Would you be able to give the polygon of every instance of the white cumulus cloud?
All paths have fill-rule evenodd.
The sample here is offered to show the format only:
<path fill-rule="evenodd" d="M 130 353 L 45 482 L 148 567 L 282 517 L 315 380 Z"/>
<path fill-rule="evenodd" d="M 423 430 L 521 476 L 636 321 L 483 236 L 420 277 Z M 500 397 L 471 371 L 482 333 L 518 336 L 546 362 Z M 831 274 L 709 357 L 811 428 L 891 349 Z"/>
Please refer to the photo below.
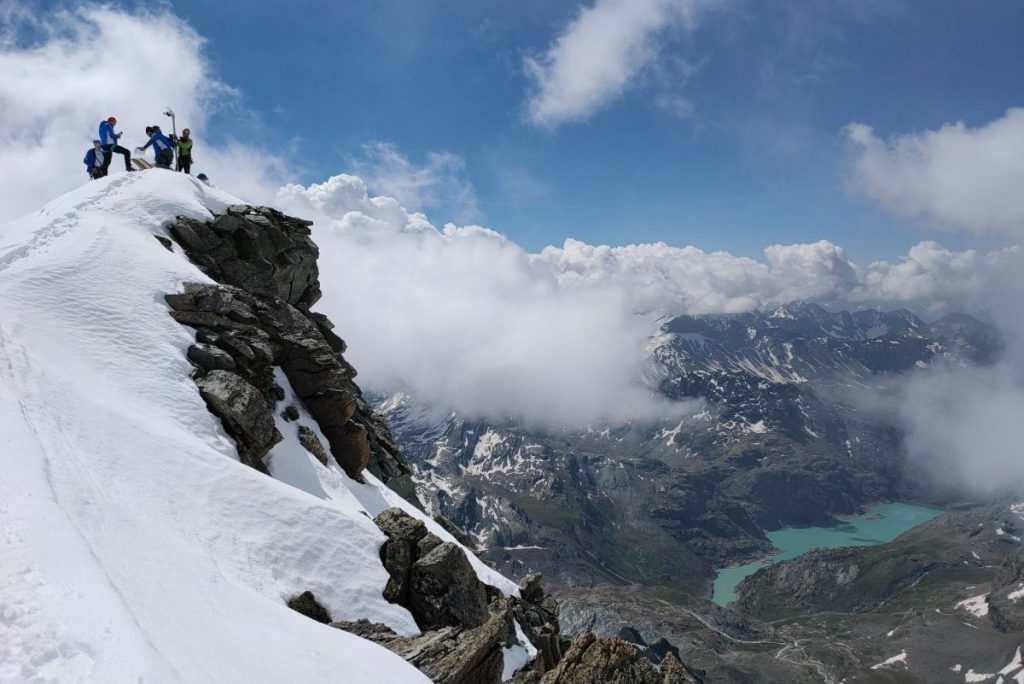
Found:
<path fill-rule="evenodd" d="M 361 177 L 373 192 L 397 199 L 403 206 L 416 211 L 446 207 L 454 207 L 455 214 L 461 222 L 477 219 L 478 210 L 475 192 L 471 184 L 464 178 L 465 162 L 460 156 L 447 152 L 429 152 L 421 165 L 413 162 L 391 142 L 376 141 L 363 145 L 363 157 L 351 160 L 353 171 Z"/>
<path fill-rule="evenodd" d="M 658 243 L 617 247 L 589 245 L 574 239 L 532 255 L 499 233 L 477 226 L 435 228 L 423 214 L 408 212 L 393 198 L 371 196 L 360 177 L 341 175 L 311 186 L 289 185 L 281 190 L 276 201 L 284 210 L 315 220 L 313 237 L 321 248 L 322 307 L 350 343 L 349 355 L 365 385 L 381 391 L 406 390 L 429 404 L 471 415 L 520 416 L 532 421 L 577 424 L 600 419 L 651 418 L 681 411 L 657 399 L 639 382 L 645 361 L 644 343 L 656 330 L 656 320 L 665 314 L 740 312 L 799 299 L 859 305 L 866 302 L 908 306 L 937 314 L 959 309 L 983 313 L 1007 279 L 1024 267 L 1024 253 L 1016 248 L 989 253 L 953 252 L 929 241 L 916 246 L 902 259 L 859 266 L 849 260 L 842 248 L 829 242 L 768 246 L 763 260 Z"/>
<path fill-rule="evenodd" d="M 422 214 L 408 213 L 392 198 L 370 197 L 361 178 L 343 175 L 306 187 L 291 185 L 281 190 L 277 202 L 288 211 L 315 219 L 314 238 L 321 248 L 322 307 L 349 341 L 349 357 L 360 370 L 362 381 L 379 389 L 405 389 L 432 405 L 455 409 L 469 415 L 518 416 L 533 422 L 581 423 L 604 417 L 614 419 L 662 415 L 667 405 L 637 383 L 644 356 L 645 327 L 633 324 L 628 299 L 615 287 L 564 288 L 553 270 L 498 233 L 477 226 L 434 228 Z"/>
<path fill-rule="evenodd" d="M 82 5 L 77 8 L 40 15 L 15 0 L 8 0 L 0 17 L 0 146 L 0 187 L 4 188 L 5 200 L 0 205 L 0 222 L 31 212 L 56 195 L 88 180 L 81 160 L 97 135 L 98 123 L 112 114 L 118 118 L 118 130 L 123 132 L 122 145 L 131 149 L 145 142 L 144 128 L 153 123 L 169 129 L 169 119 L 161 115 L 168 104 L 175 109 L 179 128 L 189 126 L 196 140 L 194 173 L 202 170 L 217 182 L 254 201 L 265 200 L 280 183 L 275 173 L 286 166 L 277 156 L 236 142 L 215 148 L 205 141 L 211 112 L 237 105 L 238 93 L 218 79 L 204 55 L 204 40 L 186 23 L 167 12 L 130 12 L 103 5 Z M 123 172 L 123 160 L 117 156 L 111 165 L 112 173 Z"/>
<path fill-rule="evenodd" d="M 623 93 L 643 68 L 656 58 L 664 32 L 671 28 L 692 29 L 700 10 L 712 3 L 707 0 L 596 0 L 592 6 L 582 8 L 564 31 L 542 55 L 526 57 L 525 65 L 534 87 L 527 104 L 529 118 L 535 124 L 551 127 L 570 121 L 584 119 Z"/>
<path fill-rule="evenodd" d="M 986 312 L 1006 334 L 1006 352 L 993 368 L 951 368 L 939 372 L 917 375 L 901 386 L 898 405 L 891 407 L 906 428 L 908 453 L 930 478 L 957 491 L 989 493 L 1024 489 L 1024 461 L 1021 457 L 1024 429 L 1018 417 L 1024 409 L 1024 308 L 1024 253 L 1019 245 L 988 253 L 950 251 L 933 242 L 922 242 L 900 261 L 874 263 L 862 282 L 863 295 L 883 302 L 897 300 L 928 302 L 934 307 Z M 890 211 L 932 220 L 947 227 L 978 232 L 999 232 L 1015 238 L 1024 237 L 1024 195 L 1019 191 L 1024 172 L 1024 108 L 1011 108 L 1003 117 L 975 129 L 960 123 L 883 140 L 864 124 L 851 124 L 844 130 L 856 153 L 850 169 L 854 188 Z"/>
<path fill-rule="evenodd" d="M 880 139 L 869 126 L 858 123 L 847 125 L 845 134 L 855 151 L 851 172 L 853 188 L 886 208 L 904 215 L 921 216 L 952 227 L 981 232 L 1002 232 L 1017 238 L 1024 236 L 1024 194 L 1020 190 L 1024 169 L 1024 108 L 1012 108 L 1002 117 L 983 126 L 972 128 L 961 122 L 947 125 L 935 130 L 899 135 L 887 140 Z"/>

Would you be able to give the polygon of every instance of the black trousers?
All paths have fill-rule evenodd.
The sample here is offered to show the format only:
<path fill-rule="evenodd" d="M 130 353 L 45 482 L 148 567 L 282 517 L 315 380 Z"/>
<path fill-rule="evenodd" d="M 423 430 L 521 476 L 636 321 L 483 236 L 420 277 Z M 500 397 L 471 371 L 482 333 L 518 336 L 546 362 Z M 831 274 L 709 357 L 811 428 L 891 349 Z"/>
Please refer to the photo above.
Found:
<path fill-rule="evenodd" d="M 179 154 L 177 162 L 177 171 L 181 171 L 189 174 L 191 173 L 190 168 L 191 170 L 192 159 L 190 154 L 184 155 Z"/>
<path fill-rule="evenodd" d="M 156 153 L 156 167 L 170 169 L 171 165 L 174 160 L 174 154 L 172 148 L 166 148 Z"/>
<path fill-rule="evenodd" d="M 124 156 L 126 170 L 132 170 L 131 165 L 130 151 L 127 149 L 118 145 L 103 145 L 102 149 L 104 152 L 104 160 L 102 168 L 103 172 L 106 176 L 114 153 L 121 154 Z"/>

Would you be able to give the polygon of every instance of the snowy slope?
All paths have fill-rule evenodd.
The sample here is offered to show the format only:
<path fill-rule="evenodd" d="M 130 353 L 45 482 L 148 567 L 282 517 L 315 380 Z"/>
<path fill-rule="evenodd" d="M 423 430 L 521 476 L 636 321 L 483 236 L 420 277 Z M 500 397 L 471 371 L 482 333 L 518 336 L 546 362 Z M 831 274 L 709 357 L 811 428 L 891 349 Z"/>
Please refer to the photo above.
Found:
<path fill-rule="evenodd" d="M 388 577 L 377 554 L 384 537 L 368 517 L 399 499 L 379 484 L 359 485 L 317 464 L 312 474 L 286 440 L 271 456 L 272 469 L 298 478 L 296 488 L 238 463 L 233 444 L 198 395 L 185 354 L 192 336 L 169 316 L 162 295 L 179 290 L 184 281 L 209 281 L 179 253 L 169 253 L 154 238 L 176 214 L 202 218 L 239 201 L 183 175 L 160 170 L 96 180 L 54 201 L 40 212 L 0 228 L 0 648 L 0 682 L 418 682 L 427 678 L 389 651 L 339 630 L 329 629 L 286 608 L 285 599 L 310 588 L 336 619 L 369 618 L 407 634 L 418 632 L 408 611 L 381 598 Z M 515 592 L 511 582 L 478 565 L 486 581 Z"/>

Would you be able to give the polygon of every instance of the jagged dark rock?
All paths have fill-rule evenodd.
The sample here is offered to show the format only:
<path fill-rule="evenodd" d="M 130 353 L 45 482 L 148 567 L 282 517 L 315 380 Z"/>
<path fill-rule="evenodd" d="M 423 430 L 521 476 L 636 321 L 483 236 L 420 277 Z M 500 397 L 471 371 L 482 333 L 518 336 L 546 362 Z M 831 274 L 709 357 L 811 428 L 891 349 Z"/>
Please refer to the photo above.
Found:
<path fill-rule="evenodd" d="M 315 432 L 309 427 L 301 424 L 298 428 L 298 437 L 301 445 L 315 457 L 322 465 L 328 465 L 328 456 L 323 446 Z"/>
<path fill-rule="evenodd" d="M 443 625 L 474 627 L 483 623 L 487 617 L 487 596 L 484 587 L 469 562 L 464 551 L 454 543 L 442 543 L 417 559 L 412 566 L 409 590 L 410 609 L 419 624 L 432 626 Z"/>
<path fill-rule="evenodd" d="M 652 644 L 648 644 L 639 630 L 633 626 L 625 625 L 619 628 L 617 636 L 632 644 L 655 665 L 660 665 L 669 654 L 678 661 L 681 659 L 679 649 L 664 638 L 660 638 Z"/>
<path fill-rule="evenodd" d="M 312 592 L 308 590 L 288 601 L 287 605 L 292 609 L 318 622 L 326 624 L 331 623 L 331 617 L 329 613 L 316 599 Z"/>
<path fill-rule="evenodd" d="M 214 346 L 205 344 L 199 344 L 190 346 L 187 352 L 187 358 L 204 371 L 222 370 L 229 371 L 234 371 L 236 368 L 236 363 L 230 354 Z"/>
<path fill-rule="evenodd" d="M 235 438 L 241 460 L 256 469 L 267 472 L 261 460 L 282 437 L 276 428 L 273 417 L 261 392 L 238 375 L 224 370 L 214 370 L 196 380 L 201 395 L 214 414 L 221 418 L 226 431 Z"/>
<path fill-rule="evenodd" d="M 383 644 L 398 638 L 397 633 L 389 627 L 381 623 L 372 623 L 366 619 L 360 619 L 356 621 L 346 621 L 330 622 L 331 626 L 375 642 Z"/>
<path fill-rule="evenodd" d="M 532 669 L 541 674 L 553 668 L 562 658 L 562 644 L 560 634 L 558 603 L 551 597 L 545 594 L 542 584 L 542 576 L 538 573 L 533 573 L 522 579 L 519 584 L 521 600 L 515 602 L 514 615 L 529 640 L 539 651 Z"/>
<path fill-rule="evenodd" d="M 361 479 L 361 474 L 369 463 L 372 453 L 365 426 L 349 419 L 338 431 L 337 437 L 339 448 L 336 453 L 340 455 L 338 462 L 351 477 Z"/>
<path fill-rule="evenodd" d="M 307 309 L 320 298 L 317 263 L 318 249 L 309 236 L 311 222 L 289 217 L 269 207 L 231 206 L 226 213 L 207 223 L 180 217 L 171 229 L 173 236 L 183 247 L 191 260 L 216 281 L 237 286 L 261 298 L 283 300 L 295 306 Z"/>
<path fill-rule="evenodd" d="M 492 614 L 481 626 L 470 629 L 449 626 L 429 631 L 417 637 L 398 637 L 386 626 L 362 621 L 333 623 L 332 626 L 346 630 L 380 644 L 406 659 L 438 684 L 498 684 L 501 680 L 503 665 L 503 647 L 511 641 L 514 632 L 509 611 L 507 607 Z"/>
<path fill-rule="evenodd" d="M 679 649 L 664 638 L 660 638 L 650 645 L 645 652 L 648 658 L 655 664 L 661 664 L 670 654 L 677 662 L 682 663 L 682 658 Z"/>
<path fill-rule="evenodd" d="M 317 262 L 318 250 L 310 238 L 309 221 L 289 217 L 267 207 L 234 206 L 208 223 L 180 217 L 170 230 L 192 261 L 220 285 L 187 283 L 183 292 L 165 296 L 175 320 L 196 329 L 197 343 L 188 353 L 200 376 L 215 371 L 230 370 L 259 391 L 268 402 L 283 400 L 285 393 L 274 381 L 274 367 L 280 367 L 329 444 L 324 446 L 349 476 L 360 480 L 366 468 L 406 499 L 419 505 L 408 467 L 384 422 L 363 399 L 360 388 L 353 382 L 356 372 L 341 355 L 346 346 L 325 315 L 308 310 L 320 297 Z M 312 453 L 321 458 L 311 440 L 305 439 Z"/>
<path fill-rule="evenodd" d="M 599 639 L 591 632 L 585 632 L 575 638 L 562 659 L 557 666 L 543 677 L 542 684 L 702 684 L 704 680 L 684 667 L 671 655 L 667 656 L 660 671 L 629 642 L 618 637 Z"/>
<path fill-rule="evenodd" d="M 421 520 L 409 515 L 399 508 L 395 507 L 386 510 L 377 515 L 374 520 L 377 525 L 389 538 L 392 542 L 403 541 L 408 542 L 413 546 L 428 533 L 425 523 Z"/>
<path fill-rule="evenodd" d="M 543 576 L 541 573 L 531 573 L 520 579 L 519 583 L 520 595 L 525 600 L 534 603 L 538 602 L 544 597 L 544 592 L 542 584 Z"/>
<path fill-rule="evenodd" d="M 424 629 L 442 626 L 477 627 L 487 619 L 487 593 L 484 585 L 477 576 L 463 550 L 454 544 L 442 542 L 439 538 L 428 532 L 424 523 L 397 508 L 391 508 L 378 515 L 374 521 L 389 539 L 381 548 L 381 560 L 391 576 L 383 594 L 390 601 L 408 608 L 419 626 Z"/>

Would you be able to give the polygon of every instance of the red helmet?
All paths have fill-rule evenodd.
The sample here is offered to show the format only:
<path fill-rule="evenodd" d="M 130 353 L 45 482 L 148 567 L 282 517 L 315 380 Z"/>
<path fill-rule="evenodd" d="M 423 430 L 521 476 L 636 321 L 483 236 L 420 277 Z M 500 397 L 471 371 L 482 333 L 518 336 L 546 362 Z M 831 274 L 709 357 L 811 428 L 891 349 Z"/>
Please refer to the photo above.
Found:
<path fill-rule="evenodd" d="M 117 121 L 116 117 L 112 116 L 111 116 L 107 118 L 107 122 L 112 123 L 110 124 L 115 124 L 118 122 Z"/>

